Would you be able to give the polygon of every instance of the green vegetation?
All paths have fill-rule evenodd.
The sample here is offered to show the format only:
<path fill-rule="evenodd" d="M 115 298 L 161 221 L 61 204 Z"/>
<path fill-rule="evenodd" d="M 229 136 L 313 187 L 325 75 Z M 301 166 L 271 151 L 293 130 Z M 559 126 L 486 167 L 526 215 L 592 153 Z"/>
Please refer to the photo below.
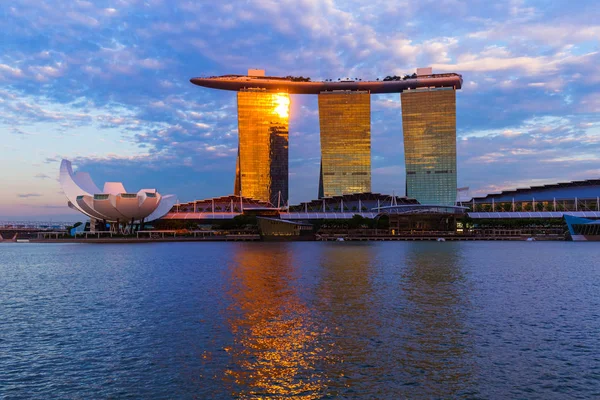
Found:
<path fill-rule="evenodd" d="M 294 82 L 310 82 L 311 80 L 311 78 L 309 77 L 297 76 L 286 76 L 284 78 Z"/>
<path fill-rule="evenodd" d="M 71 226 L 71 225 L 65 227 L 65 231 L 70 235 L 71 230 L 74 228 L 76 228 L 82 225 L 82 222 L 76 222 L 75 224 Z"/>
<path fill-rule="evenodd" d="M 229 230 L 244 229 L 255 229 L 258 225 L 257 221 L 257 217 L 253 215 L 242 215 L 235 216 L 232 220 L 224 220 L 212 226 L 215 229 Z"/>
<path fill-rule="evenodd" d="M 402 77 L 394 75 L 392 76 L 387 76 L 382 80 L 385 81 L 399 81 L 401 80 L 416 79 L 418 74 L 414 73 L 411 75 L 405 75 Z"/>
<path fill-rule="evenodd" d="M 460 222 L 462 225 L 464 230 L 467 231 L 468 231 L 473 228 L 474 224 L 474 220 L 469 215 L 465 213 L 462 218 L 457 222 Z"/>

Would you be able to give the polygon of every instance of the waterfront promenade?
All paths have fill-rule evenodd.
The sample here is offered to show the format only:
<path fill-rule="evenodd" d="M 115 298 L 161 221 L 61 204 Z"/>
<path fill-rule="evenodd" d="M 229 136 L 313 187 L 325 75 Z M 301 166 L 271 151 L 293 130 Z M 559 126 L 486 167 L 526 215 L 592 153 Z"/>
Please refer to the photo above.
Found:
<path fill-rule="evenodd" d="M 562 235 L 457 235 L 450 235 L 441 233 L 424 235 L 370 235 L 346 233 L 316 234 L 310 238 L 287 236 L 265 238 L 258 234 L 197 236 L 172 234 L 140 237 L 135 236 L 121 237 L 102 237 L 93 235 L 75 238 L 67 237 L 55 238 L 51 237 L 32 239 L 27 240 L 32 243 L 117 243 L 122 244 L 176 242 L 242 242 L 271 241 L 358 241 L 362 242 L 369 241 L 525 241 L 533 239 L 537 241 L 565 241 L 566 237 Z"/>

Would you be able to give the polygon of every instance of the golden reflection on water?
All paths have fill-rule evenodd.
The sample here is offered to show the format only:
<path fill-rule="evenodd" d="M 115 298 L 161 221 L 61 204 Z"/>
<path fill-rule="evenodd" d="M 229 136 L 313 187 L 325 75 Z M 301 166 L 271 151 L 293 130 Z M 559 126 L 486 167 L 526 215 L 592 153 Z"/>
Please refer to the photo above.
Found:
<path fill-rule="evenodd" d="M 322 373 L 317 370 L 316 365 L 322 358 L 322 350 L 319 346 L 319 332 L 307 306 L 300 298 L 298 291 L 296 267 L 288 250 L 289 243 L 277 247 L 269 246 L 267 250 L 258 244 L 237 246 L 233 258 L 234 263 L 229 270 L 229 296 L 232 302 L 227 311 L 229 317 L 228 321 L 233 338 L 233 345 L 225 349 L 231 357 L 231 365 L 225 372 L 224 380 L 235 397 L 291 396 L 302 399 L 319 398 L 324 386 Z"/>
<path fill-rule="evenodd" d="M 376 244 L 325 243 L 310 248 L 308 256 L 292 243 L 241 244 L 235 248 L 227 275 L 227 295 L 230 305 L 226 310 L 228 329 L 232 337 L 226 350 L 229 361 L 222 379 L 232 396 L 241 398 L 282 397 L 312 398 L 358 396 L 362 393 L 374 398 L 445 398 L 464 397 L 472 386 L 473 366 L 472 346 L 466 316 L 469 305 L 469 291 L 462 271 L 460 249 L 452 244 L 401 244 L 382 248 Z"/>

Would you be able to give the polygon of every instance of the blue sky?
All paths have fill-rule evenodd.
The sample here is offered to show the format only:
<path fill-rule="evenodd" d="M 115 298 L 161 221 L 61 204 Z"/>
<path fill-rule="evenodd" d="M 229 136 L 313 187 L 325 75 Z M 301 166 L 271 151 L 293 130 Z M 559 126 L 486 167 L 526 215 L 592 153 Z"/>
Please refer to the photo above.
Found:
<path fill-rule="evenodd" d="M 235 93 L 198 88 L 188 82 L 194 76 L 245 73 L 248 68 L 264 68 L 269 75 L 308 75 L 314 80 L 343 77 L 368 79 L 414 72 L 418 66 L 432 66 L 435 72 L 461 72 L 465 86 L 457 93 L 458 181 L 475 195 L 529 185 L 600 177 L 600 4 L 596 1 L 481 1 L 437 0 L 403 1 L 263 0 L 251 1 L 99 0 L 94 2 L 70 0 L 17 0 L 0 4 L 3 37 L 0 43 L 0 175 L 3 191 L 0 201 L 0 219 L 77 219 L 78 215 L 69 210 L 56 180 L 61 157 L 73 160 L 75 168 L 89 172 L 99 186 L 105 181 L 122 181 L 130 191 L 155 186 L 161 193 L 175 193 L 182 202 L 232 193 L 237 137 Z M 400 103 L 397 95 L 372 95 L 372 145 L 373 191 L 404 194 L 404 166 Z M 290 125 L 290 194 L 292 203 L 316 198 L 319 167 L 319 135 L 316 96 L 294 95 Z"/>

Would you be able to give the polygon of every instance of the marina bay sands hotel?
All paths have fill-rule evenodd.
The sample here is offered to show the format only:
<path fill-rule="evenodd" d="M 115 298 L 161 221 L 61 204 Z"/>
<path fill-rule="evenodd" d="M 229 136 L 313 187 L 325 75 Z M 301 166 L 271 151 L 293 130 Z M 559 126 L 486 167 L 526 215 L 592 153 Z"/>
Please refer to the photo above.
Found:
<path fill-rule="evenodd" d="M 304 77 L 266 77 L 263 70 L 249 70 L 247 75 L 228 75 L 205 78 L 192 78 L 191 82 L 200 86 L 217 89 L 237 91 L 239 139 L 234 194 L 282 205 L 288 202 L 288 146 L 290 94 L 318 94 L 321 153 L 321 168 L 319 180 L 319 198 L 348 194 L 371 192 L 371 94 L 401 93 L 402 114 L 406 172 L 406 196 L 417 199 L 421 204 L 455 205 L 457 179 L 456 164 L 456 91 L 462 87 L 462 76 L 458 74 L 433 74 L 431 68 L 420 68 L 414 75 L 402 77 L 387 77 L 381 81 L 346 80 L 313 82 Z"/>

